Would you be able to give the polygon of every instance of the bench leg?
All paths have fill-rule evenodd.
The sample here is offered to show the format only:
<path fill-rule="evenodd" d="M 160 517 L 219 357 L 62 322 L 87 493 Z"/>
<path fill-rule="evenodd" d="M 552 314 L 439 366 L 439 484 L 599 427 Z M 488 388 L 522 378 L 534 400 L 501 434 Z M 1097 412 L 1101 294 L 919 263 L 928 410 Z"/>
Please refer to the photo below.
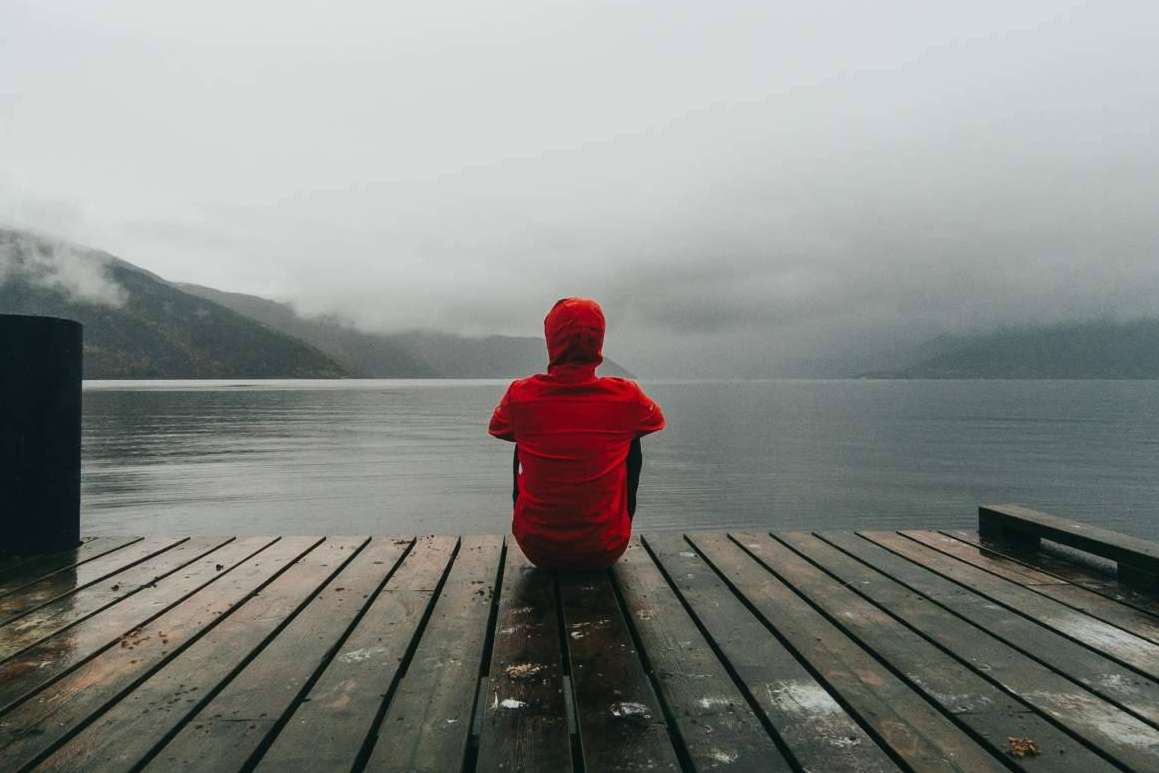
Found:
<path fill-rule="evenodd" d="M 1152 594 L 1159 594 L 1159 574 L 1122 563 L 1117 563 L 1117 570 L 1118 578 L 1120 583 L 1133 589 Z"/>
<path fill-rule="evenodd" d="M 1019 552 L 1033 552 L 1039 550 L 1041 545 L 1041 538 L 1036 535 L 1010 528 L 1009 520 L 997 514 L 980 508 L 979 513 L 979 536 L 984 544 L 999 546 Z"/>

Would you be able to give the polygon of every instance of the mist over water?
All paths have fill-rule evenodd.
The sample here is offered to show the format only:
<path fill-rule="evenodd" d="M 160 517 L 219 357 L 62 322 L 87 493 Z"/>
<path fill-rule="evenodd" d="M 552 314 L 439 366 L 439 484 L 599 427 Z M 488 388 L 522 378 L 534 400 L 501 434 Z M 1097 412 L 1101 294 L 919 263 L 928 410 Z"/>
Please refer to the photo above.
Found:
<path fill-rule="evenodd" d="M 669 429 L 644 441 L 645 463 L 636 527 L 644 530 L 725 529 L 973 528 L 979 503 L 1016 502 L 1145 537 L 1159 538 L 1159 381 L 663 381 L 644 384 L 668 414 Z M 485 435 L 490 412 L 506 385 L 503 381 L 354 381 L 88 382 L 85 389 L 82 529 L 85 534 L 329 534 L 504 533 L 510 528 L 512 447 Z"/>

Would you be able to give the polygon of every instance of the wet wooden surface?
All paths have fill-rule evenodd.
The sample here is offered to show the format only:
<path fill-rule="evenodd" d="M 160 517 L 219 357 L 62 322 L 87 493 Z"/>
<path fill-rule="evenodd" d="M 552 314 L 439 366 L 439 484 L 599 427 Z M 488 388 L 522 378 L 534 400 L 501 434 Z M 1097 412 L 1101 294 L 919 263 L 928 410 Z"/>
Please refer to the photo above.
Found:
<path fill-rule="evenodd" d="M 294 537 L 94 539 L 67 553 L 0 561 L 0 770 L 383 770 L 387 771 L 900 770 L 1159 771 L 1159 600 L 1063 557 L 984 545 L 973 531 L 644 534 L 610 572 L 558 576 L 532 568 L 512 540 L 499 537 Z"/>

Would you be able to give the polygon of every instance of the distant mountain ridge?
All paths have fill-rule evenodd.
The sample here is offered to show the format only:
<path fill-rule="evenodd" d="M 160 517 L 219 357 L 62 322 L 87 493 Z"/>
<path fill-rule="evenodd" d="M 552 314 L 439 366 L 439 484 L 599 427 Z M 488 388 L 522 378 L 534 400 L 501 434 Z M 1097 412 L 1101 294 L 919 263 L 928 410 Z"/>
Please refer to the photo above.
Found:
<path fill-rule="evenodd" d="M 906 364 L 862 375 L 866 377 L 916 379 L 1159 379 L 1159 319 L 1139 319 L 1130 321 L 1095 320 L 1013 328 L 968 335 L 945 335 L 928 342 L 913 352 Z"/>
<path fill-rule="evenodd" d="M 363 332 L 334 317 L 302 317 L 289 305 L 257 296 L 228 292 L 191 284 L 180 284 L 182 290 L 218 303 L 261 322 L 274 329 L 300 338 L 332 357 L 354 376 L 373 378 L 511 378 L 543 371 L 547 364 L 546 345 L 542 338 L 505 336 L 471 337 L 432 331 L 413 331 L 385 334 Z M 626 376 L 632 375 L 616 362 L 606 359 L 600 370 L 601 375 Z"/>
<path fill-rule="evenodd" d="M 336 321 L 324 318 L 313 319 L 301 317 L 288 305 L 257 296 L 223 291 L 203 286 L 182 283 L 176 286 L 192 295 L 212 301 L 253 319 L 270 328 L 300 339 L 325 352 L 343 367 L 353 377 L 438 378 L 441 373 L 384 337 L 360 332 Z"/>
<path fill-rule="evenodd" d="M 346 376 L 346 371 L 328 356 L 297 339 L 278 332 L 221 305 L 184 293 L 155 275 L 99 251 L 85 249 L 24 232 L 0 228 L 0 313 L 48 315 L 77 320 L 84 325 L 84 376 L 95 379 L 140 378 L 329 378 Z"/>
<path fill-rule="evenodd" d="M 0 314 L 38 314 L 76 319 L 85 325 L 85 377 L 96 379 L 265 378 L 512 378 L 545 370 L 547 357 L 543 338 L 492 336 L 474 338 L 439 332 L 366 333 L 332 317 L 302 317 L 290 305 L 259 297 L 194 285 L 174 283 L 112 255 L 22 231 L 0 228 Z M 606 359 L 601 374 L 630 375 L 616 363 Z"/>

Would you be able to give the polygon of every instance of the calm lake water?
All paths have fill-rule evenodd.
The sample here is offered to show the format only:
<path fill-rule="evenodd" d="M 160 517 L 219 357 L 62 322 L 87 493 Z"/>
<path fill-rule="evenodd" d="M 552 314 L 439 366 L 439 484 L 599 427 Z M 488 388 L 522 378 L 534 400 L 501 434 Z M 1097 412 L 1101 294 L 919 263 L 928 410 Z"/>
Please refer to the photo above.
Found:
<path fill-rule="evenodd" d="M 1159 538 L 1159 382 L 961 381 L 765 381 L 761 382 L 647 382 L 644 387 L 664 406 L 670 428 L 645 440 L 645 470 L 636 525 L 645 529 L 732 529 L 973 527 L 979 502 L 1017 502 L 1150 538 Z M 503 533 L 510 522 L 510 446 L 485 435 L 490 412 L 507 384 L 499 381 L 357 381 L 93 382 L 85 384 L 83 530 L 87 534 L 172 534 Z"/>

